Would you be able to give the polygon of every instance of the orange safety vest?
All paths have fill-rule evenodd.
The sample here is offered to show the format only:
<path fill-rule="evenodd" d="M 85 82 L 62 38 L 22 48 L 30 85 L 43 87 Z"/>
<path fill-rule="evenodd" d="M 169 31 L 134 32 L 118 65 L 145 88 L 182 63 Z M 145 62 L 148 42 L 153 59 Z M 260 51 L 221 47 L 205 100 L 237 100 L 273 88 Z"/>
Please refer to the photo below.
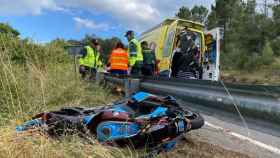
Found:
<path fill-rule="evenodd" d="M 129 65 L 128 57 L 129 59 L 128 54 L 128 52 L 123 49 L 119 48 L 118 49 L 114 49 L 111 54 L 109 61 L 111 65 L 111 70 L 128 70 L 128 63 Z"/>

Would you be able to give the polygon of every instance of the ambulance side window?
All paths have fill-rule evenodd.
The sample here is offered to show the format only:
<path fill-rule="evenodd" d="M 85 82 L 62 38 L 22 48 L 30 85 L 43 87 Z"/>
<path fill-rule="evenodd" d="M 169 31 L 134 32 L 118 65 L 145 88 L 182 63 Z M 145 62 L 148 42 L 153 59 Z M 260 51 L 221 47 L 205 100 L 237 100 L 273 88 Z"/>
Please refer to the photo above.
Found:
<path fill-rule="evenodd" d="M 163 57 L 169 57 L 170 54 L 172 50 L 173 42 L 172 44 L 174 36 L 174 31 L 170 31 L 172 32 L 169 32 L 164 44 L 163 53 Z"/>

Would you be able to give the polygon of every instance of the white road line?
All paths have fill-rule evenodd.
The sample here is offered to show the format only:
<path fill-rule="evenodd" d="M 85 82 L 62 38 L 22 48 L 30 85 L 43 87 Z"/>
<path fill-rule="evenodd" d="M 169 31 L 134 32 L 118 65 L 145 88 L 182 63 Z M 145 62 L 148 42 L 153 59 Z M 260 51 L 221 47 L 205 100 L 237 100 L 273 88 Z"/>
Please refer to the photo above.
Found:
<path fill-rule="evenodd" d="M 263 143 L 248 137 L 242 135 L 234 132 L 225 132 L 228 134 L 235 137 L 240 139 L 243 140 L 247 141 L 255 145 L 270 151 L 271 152 L 275 153 L 280 155 L 280 149 L 276 147 L 269 145 Z M 221 127 L 215 125 L 208 122 L 205 122 L 205 126 L 206 125 L 217 130 L 220 130 L 225 131 L 225 129 Z"/>

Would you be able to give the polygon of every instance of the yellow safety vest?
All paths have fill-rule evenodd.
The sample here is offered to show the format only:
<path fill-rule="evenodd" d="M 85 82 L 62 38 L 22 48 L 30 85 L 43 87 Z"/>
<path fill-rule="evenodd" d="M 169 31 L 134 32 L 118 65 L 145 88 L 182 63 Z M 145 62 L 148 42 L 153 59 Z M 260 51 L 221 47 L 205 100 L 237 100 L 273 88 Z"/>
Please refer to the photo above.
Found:
<path fill-rule="evenodd" d="M 102 66 L 102 63 L 100 59 L 100 53 L 96 51 L 91 47 L 89 46 L 85 46 L 85 48 L 87 52 L 86 56 L 84 58 L 80 58 L 79 61 L 80 65 L 89 66 L 87 67 L 93 68 L 97 68 Z"/>
<path fill-rule="evenodd" d="M 134 66 L 137 61 L 143 62 L 143 58 L 141 45 L 140 42 L 135 39 L 131 39 L 133 40 L 129 41 L 129 45 L 128 49 L 129 55 L 129 64 L 130 66 Z M 132 50 L 130 50 L 130 45 L 133 44 L 136 46 L 136 52 L 135 52 Z"/>

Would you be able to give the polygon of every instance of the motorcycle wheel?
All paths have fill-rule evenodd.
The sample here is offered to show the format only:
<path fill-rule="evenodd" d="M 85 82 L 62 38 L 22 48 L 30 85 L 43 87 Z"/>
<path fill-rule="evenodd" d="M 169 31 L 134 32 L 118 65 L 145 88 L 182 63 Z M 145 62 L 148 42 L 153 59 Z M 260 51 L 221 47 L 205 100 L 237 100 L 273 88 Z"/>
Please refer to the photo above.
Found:
<path fill-rule="evenodd" d="M 191 130 L 195 130 L 201 128 L 204 124 L 204 118 L 198 113 L 192 113 L 194 114 L 190 117 L 187 118 L 190 120 L 191 124 Z"/>

